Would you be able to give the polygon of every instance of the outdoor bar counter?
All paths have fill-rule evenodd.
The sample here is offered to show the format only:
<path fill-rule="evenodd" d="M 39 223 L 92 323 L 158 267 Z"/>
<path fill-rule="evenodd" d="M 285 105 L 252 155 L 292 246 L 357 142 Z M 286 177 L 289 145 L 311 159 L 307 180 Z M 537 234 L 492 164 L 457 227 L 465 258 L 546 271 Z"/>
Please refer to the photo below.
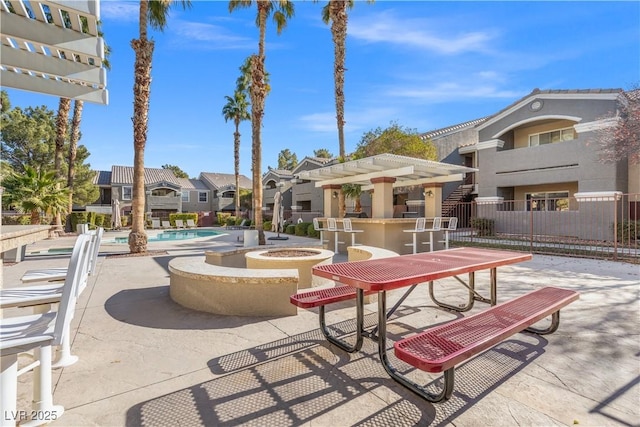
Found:
<path fill-rule="evenodd" d="M 364 230 L 355 234 L 355 243 L 359 244 L 384 248 L 402 254 L 412 254 L 412 245 L 413 234 L 402 230 L 415 229 L 416 218 L 350 218 L 353 230 Z M 346 252 L 346 247 L 351 245 L 351 235 L 343 231 L 339 231 L 338 236 L 339 242 L 345 242 L 339 245 L 339 252 Z M 428 251 L 430 246 L 420 244 L 429 240 L 429 232 L 422 232 L 417 235 L 418 247 L 418 252 Z M 335 238 L 335 233 L 331 231 L 323 231 L 324 240 L 328 240 L 327 247 L 334 248 Z M 443 240 L 443 232 L 434 232 L 434 250 L 444 249 L 444 243 L 438 243 L 439 240 Z M 426 218 L 426 227 L 431 228 L 433 224 L 433 218 Z M 325 229 L 327 223 L 326 218 L 319 218 Z M 338 220 L 338 230 L 343 229 L 340 217 Z"/>

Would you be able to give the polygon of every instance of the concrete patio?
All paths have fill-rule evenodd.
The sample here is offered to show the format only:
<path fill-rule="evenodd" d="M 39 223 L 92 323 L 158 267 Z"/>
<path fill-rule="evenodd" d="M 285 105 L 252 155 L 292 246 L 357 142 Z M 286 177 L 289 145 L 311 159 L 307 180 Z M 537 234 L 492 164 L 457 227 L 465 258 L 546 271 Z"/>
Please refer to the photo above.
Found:
<path fill-rule="evenodd" d="M 580 299 L 563 310 L 559 331 L 548 336 L 518 334 L 456 368 L 456 387 L 452 399 L 439 405 L 425 402 L 390 379 L 378 361 L 377 344 L 365 339 L 363 351 L 350 355 L 326 343 L 318 328 L 317 310 L 299 310 L 296 316 L 273 318 L 219 316 L 185 309 L 170 300 L 168 262 L 175 257 L 203 255 L 204 251 L 235 246 L 242 231 L 221 230 L 223 235 L 192 240 L 149 243 L 153 256 L 117 257 L 129 251 L 127 245 L 107 242 L 117 235 L 126 237 L 126 232 L 106 232 L 96 273 L 80 298 L 75 312 L 72 351 L 81 358 L 75 365 L 54 372 L 54 402 L 65 406 L 65 414 L 51 425 L 68 426 L 232 426 L 243 425 L 268 426 L 532 426 L 565 425 L 600 426 L 637 426 L 640 416 L 639 265 L 604 261 L 535 255 L 532 261 L 498 269 L 498 301 L 505 301 L 533 289 L 551 285 L 580 291 Z M 400 337 L 461 316 L 435 307 L 425 287 L 419 288 L 401 306 L 389 326 L 389 346 Z M 67 266 L 68 255 L 29 256 L 24 262 L 4 266 L 4 287 L 16 286 L 25 270 L 41 267 Z M 329 310 L 328 319 L 338 330 L 353 331 L 355 311 L 348 301 Z M 463 302 L 466 294 L 454 279 L 440 281 L 436 292 L 444 299 Z M 64 237 L 30 244 L 27 253 L 51 247 L 71 247 L 75 237 Z M 20 378 L 18 409 L 29 410 L 31 394 L 29 373 Z M 489 273 L 476 275 L 477 288 L 485 292 Z M 366 321 L 375 324 L 375 304 L 368 304 Z M 390 293 L 390 305 L 402 295 L 402 290 Z M 291 235 L 289 242 L 317 241 Z M 470 313 L 481 311 L 487 306 L 479 302 Z M 346 255 L 338 254 L 333 262 L 345 261 Z M 4 316 L 18 314 L 15 309 L 5 311 Z M 426 381 L 438 383 L 437 375 Z M 408 368 L 398 361 L 399 370 Z"/>

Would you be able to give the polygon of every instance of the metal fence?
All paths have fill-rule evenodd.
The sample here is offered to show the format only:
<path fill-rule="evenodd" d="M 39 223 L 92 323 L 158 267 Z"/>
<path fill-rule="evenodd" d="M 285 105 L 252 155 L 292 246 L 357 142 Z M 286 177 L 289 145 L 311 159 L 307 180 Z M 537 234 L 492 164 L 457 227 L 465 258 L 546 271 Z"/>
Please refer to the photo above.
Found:
<path fill-rule="evenodd" d="M 478 204 L 473 202 L 459 204 L 450 216 L 455 216 L 459 218 L 457 231 L 449 233 L 452 244 L 523 250 L 543 254 L 563 255 L 616 260 L 640 263 L 640 194 L 624 194 L 616 197 L 603 197 L 587 199 L 564 198 L 560 199 L 548 199 L 541 203 L 535 200 L 517 200 Z"/>

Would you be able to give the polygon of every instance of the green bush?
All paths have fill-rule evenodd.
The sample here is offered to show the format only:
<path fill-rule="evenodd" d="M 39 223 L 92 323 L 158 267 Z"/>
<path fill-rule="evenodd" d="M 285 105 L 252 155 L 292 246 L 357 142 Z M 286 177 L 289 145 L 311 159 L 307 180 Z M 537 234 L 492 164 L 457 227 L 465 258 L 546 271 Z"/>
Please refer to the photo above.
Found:
<path fill-rule="evenodd" d="M 172 226 L 175 226 L 176 222 L 174 221 L 178 220 L 182 220 L 186 225 L 186 223 L 188 219 L 192 219 L 196 225 L 198 222 L 198 214 L 196 213 L 173 213 L 169 215 L 169 219 Z"/>
<path fill-rule="evenodd" d="M 270 231 L 272 227 L 272 221 L 264 221 L 263 224 L 263 230 L 268 231 Z"/>
<path fill-rule="evenodd" d="M 105 222 L 106 218 L 106 215 L 104 214 L 96 214 L 95 217 L 94 223 L 96 227 L 105 227 L 105 223 L 106 224 L 110 227 L 111 226 L 110 221 L 107 223 Z"/>
<path fill-rule="evenodd" d="M 287 225 L 285 230 L 285 234 L 295 235 L 296 231 L 296 225 L 292 224 L 288 225 Z"/>
<path fill-rule="evenodd" d="M 629 242 L 640 239 L 640 221 L 625 220 L 617 223 L 617 228 L 616 233 L 618 242 Z"/>
<path fill-rule="evenodd" d="M 225 223 L 226 226 L 235 226 L 236 224 L 236 219 L 234 216 L 230 216 L 226 218 Z"/>
<path fill-rule="evenodd" d="M 302 222 L 295 225 L 295 235 L 298 236 L 307 236 L 308 234 L 307 230 L 308 230 L 309 225 L 313 225 L 307 222 Z"/>
<path fill-rule="evenodd" d="M 315 229 L 312 223 L 306 223 L 309 224 L 307 228 L 307 235 L 310 237 L 315 238 L 319 238 L 320 234 L 320 232 Z"/>
<path fill-rule="evenodd" d="M 476 232 L 477 236 L 495 236 L 495 220 L 486 218 L 471 218 L 470 223 L 473 228 Z"/>
<path fill-rule="evenodd" d="M 9 215 L 7 216 L 3 216 L 2 219 L 2 224 L 7 225 L 30 225 L 31 221 L 31 219 L 29 215 Z"/>
<path fill-rule="evenodd" d="M 230 213 L 222 212 L 217 212 L 216 216 L 217 218 L 217 223 L 220 225 L 227 225 L 227 221 L 231 216 L 231 214 Z"/>

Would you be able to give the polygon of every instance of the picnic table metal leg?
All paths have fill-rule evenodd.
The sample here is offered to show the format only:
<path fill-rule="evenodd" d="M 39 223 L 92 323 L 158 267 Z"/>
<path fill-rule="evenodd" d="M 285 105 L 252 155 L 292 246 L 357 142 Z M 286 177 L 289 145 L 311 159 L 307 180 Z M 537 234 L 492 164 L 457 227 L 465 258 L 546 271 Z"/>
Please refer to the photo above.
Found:
<path fill-rule="evenodd" d="M 436 394 L 429 392 L 425 387 L 418 384 L 399 373 L 397 369 L 390 364 L 386 347 L 386 323 L 387 319 L 386 310 L 386 292 L 382 291 L 378 293 L 378 328 L 379 332 L 378 347 L 379 356 L 385 370 L 391 378 L 406 388 L 428 401 L 434 403 L 447 400 L 451 397 L 454 387 L 454 368 L 447 369 L 444 373 L 444 384 L 442 390 Z"/>
<path fill-rule="evenodd" d="M 525 329 L 526 331 L 540 335 L 550 334 L 554 332 L 558 329 L 560 321 L 560 309 L 554 313 L 552 315 L 551 323 L 549 327 L 544 329 L 535 328 L 531 326 Z"/>
<path fill-rule="evenodd" d="M 320 328 L 323 334 L 328 341 L 345 351 L 349 353 L 353 353 L 361 349 L 363 344 L 364 328 L 364 290 L 360 289 L 356 289 L 356 307 L 357 311 L 356 316 L 356 342 L 352 345 L 347 342 L 332 335 L 326 325 L 325 316 L 325 305 L 319 307 L 319 314 Z"/>

